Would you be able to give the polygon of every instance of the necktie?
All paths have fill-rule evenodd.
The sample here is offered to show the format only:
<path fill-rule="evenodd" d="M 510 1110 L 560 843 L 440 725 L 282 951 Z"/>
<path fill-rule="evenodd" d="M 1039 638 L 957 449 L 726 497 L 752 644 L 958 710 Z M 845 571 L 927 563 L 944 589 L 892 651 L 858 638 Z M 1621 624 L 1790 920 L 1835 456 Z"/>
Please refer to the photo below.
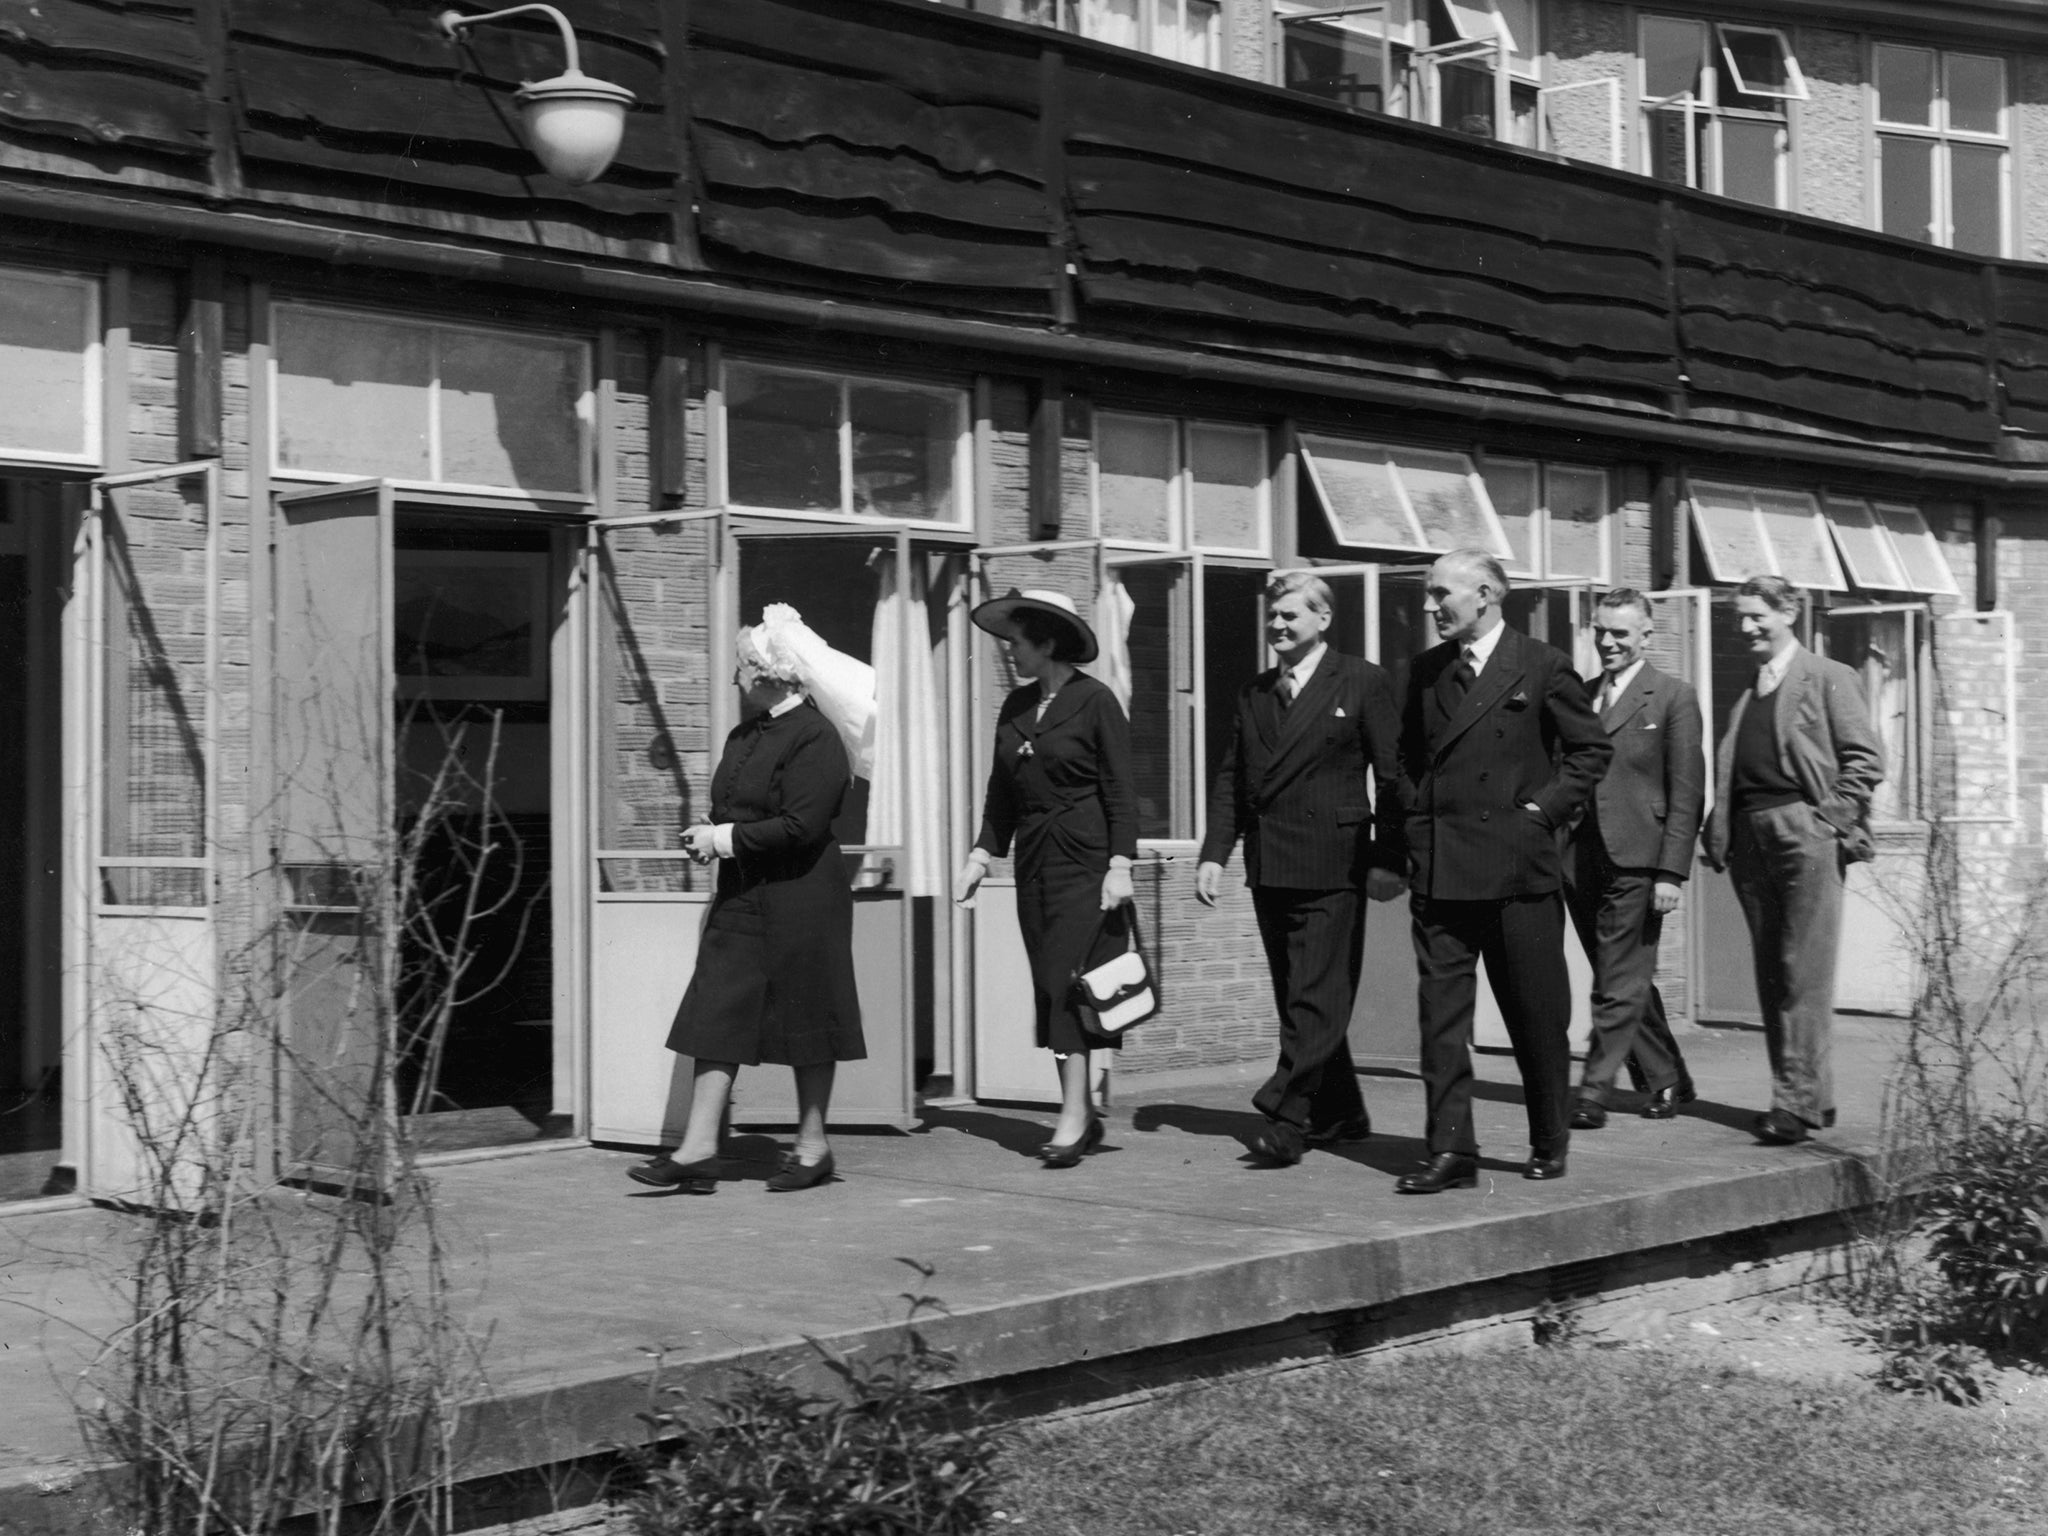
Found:
<path fill-rule="evenodd" d="M 1472 653 L 1469 648 L 1461 651 L 1460 661 L 1451 673 L 1456 698 L 1461 701 L 1476 682 L 1477 671 L 1474 665 Z"/>
<path fill-rule="evenodd" d="M 1295 683 L 1292 671 L 1283 671 L 1278 681 L 1276 692 L 1280 708 L 1284 713 L 1293 701 L 1295 693 Z"/>

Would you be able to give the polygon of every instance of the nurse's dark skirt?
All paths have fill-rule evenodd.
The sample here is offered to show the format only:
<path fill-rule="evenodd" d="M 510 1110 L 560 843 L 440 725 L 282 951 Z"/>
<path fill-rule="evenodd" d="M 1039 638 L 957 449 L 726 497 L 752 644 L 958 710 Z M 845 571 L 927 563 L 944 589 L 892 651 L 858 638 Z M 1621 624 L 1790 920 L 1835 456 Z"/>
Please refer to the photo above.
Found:
<path fill-rule="evenodd" d="M 843 860 L 835 843 L 799 879 L 763 882 L 741 890 L 722 868 L 721 887 L 704 922 L 694 974 L 666 1042 L 670 1050 L 696 1059 L 751 1065 L 764 1063 L 803 1066 L 866 1058 L 852 955 L 852 898 Z"/>

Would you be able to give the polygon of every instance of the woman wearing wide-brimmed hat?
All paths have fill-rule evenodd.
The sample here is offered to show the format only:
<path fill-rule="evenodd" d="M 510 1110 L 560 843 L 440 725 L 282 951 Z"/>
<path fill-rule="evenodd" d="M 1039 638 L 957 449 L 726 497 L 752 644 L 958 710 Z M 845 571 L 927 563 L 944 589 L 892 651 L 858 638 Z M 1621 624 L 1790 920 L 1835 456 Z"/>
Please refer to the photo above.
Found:
<path fill-rule="evenodd" d="M 1097 639 L 1064 593 L 1014 590 L 975 609 L 973 622 L 1002 641 L 1021 683 L 1001 705 L 981 832 L 956 881 L 955 900 L 969 903 L 994 858 L 1009 852 L 1014 838 L 1019 923 L 1032 973 L 1039 1046 L 1052 1049 L 1059 1063 L 1063 1108 L 1052 1140 L 1040 1153 L 1048 1168 L 1072 1167 L 1100 1143 L 1103 1128 L 1092 1103 L 1087 1052 L 1118 1043 L 1091 1032 L 1069 998 L 1071 982 L 1103 935 L 1105 913 L 1132 900 L 1137 831 L 1129 723 L 1111 688 L 1076 669 L 1098 655 Z"/>

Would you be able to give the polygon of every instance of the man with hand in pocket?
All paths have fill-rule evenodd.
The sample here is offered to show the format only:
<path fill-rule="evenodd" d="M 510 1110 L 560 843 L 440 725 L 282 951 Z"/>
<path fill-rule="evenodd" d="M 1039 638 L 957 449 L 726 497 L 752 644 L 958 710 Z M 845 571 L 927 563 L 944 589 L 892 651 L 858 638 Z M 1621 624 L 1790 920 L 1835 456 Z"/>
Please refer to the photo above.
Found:
<path fill-rule="evenodd" d="M 1471 1042 L 1479 960 L 1483 955 L 1523 1082 L 1532 1151 L 1523 1176 L 1541 1181 L 1564 1177 L 1569 1140 L 1571 1003 L 1563 943 L 1561 831 L 1579 814 L 1614 752 L 1568 655 L 1505 626 L 1502 608 L 1510 588 L 1500 561 L 1484 550 L 1461 548 L 1436 560 L 1427 578 L 1425 606 L 1443 642 L 1417 657 L 1410 669 L 1402 717 L 1400 760 L 1414 797 L 1407 825 L 1413 938 L 1417 960 L 1422 1072 L 1427 1098 L 1426 1161 L 1396 1184 L 1399 1193 L 1426 1194 L 1476 1184 L 1478 1147 L 1472 1117 Z"/>

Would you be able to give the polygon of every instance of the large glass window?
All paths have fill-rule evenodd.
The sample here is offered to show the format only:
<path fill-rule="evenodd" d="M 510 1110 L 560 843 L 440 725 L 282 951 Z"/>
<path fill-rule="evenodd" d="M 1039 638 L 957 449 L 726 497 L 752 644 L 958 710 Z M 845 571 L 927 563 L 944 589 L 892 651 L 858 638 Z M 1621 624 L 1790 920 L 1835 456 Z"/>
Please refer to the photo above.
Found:
<path fill-rule="evenodd" d="M 1433 123 L 1473 135 L 1533 147 L 1536 141 L 1537 78 L 1540 73 L 1536 0 L 1432 0 L 1427 8 L 1428 46 L 1420 51 L 1424 64 L 1426 118 Z"/>
<path fill-rule="evenodd" d="M 1645 15 L 1639 24 L 1643 165 L 1649 175 L 1773 208 L 1788 206 L 1789 124 L 1787 102 L 1807 99 L 1806 84 L 1786 34 L 1774 28 L 1717 24 L 1683 18 Z"/>
<path fill-rule="evenodd" d="M 1879 193 L 1878 224 L 1885 233 L 1982 255 L 2001 256 L 2008 252 L 2009 111 L 2005 61 L 1999 58 L 1880 43 L 1871 51 Z"/>
<path fill-rule="evenodd" d="M 1407 112 L 1406 80 L 1415 28 L 1412 0 L 1373 0 L 1369 3 L 1346 4 L 1341 0 L 1274 0 L 1277 80 L 1286 87 L 1357 110 L 1391 113 Z"/>
<path fill-rule="evenodd" d="M 968 395 L 959 387 L 864 377 L 733 361 L 724 367 L 725 501 L 741 508 L 871 516 L 956 525 L 967 519 Z"/>
<path fill-rule="evenodd" d="M 78 275 L 0 266 L 0 457 L 32 461 L 90 462 L 98 458 L 100 368 L 98 282 Z"/>
<path fill-rule="evenodd" d="M 1304 432 L 1297 435 L 1308 483 L 1338 546 L 1367 557 L 1375 553 L 1438 554 L 1465 547 L 1483 548 L 1508 561 L 1515 554 L 1496 512 L 1487 483 L 1466 454 Z"/>
<path fill-rule="evenodd" d="M 1919 814 L 1920 744 L 1923 709 L 1920 673 L 1926 614 L 1919 606 L 1871 605 L 1832 609 L 1823 615 L 1820 636 L 1825 654 L 1849 666 L 1862 681 L 1865 707 L 1882 743 L 1886 774 L 1871 798 L 1870 817 L 1878 822 L 1907 820 Z"/>
<path fill-rule="evenodd" d="M 588 494 L 591 410 L 589 345 L 575 338 L 455 325 L 312 305 L 278 304 L 272 309 L 275 413 L 274 464 L 281 472 L 352 478 L 378 476 L 401 481 L 575 495 Z"/>
<path fill-rule="evenodd" d="M 1267 430 L 1260 426 L 1101 410 L 1095 415 L 1093 477 L 1096 530 L 1104 539 L 1161 548 L 1196 549 L 1223 554 L 1264 555 L 1271 549 Z"/>

